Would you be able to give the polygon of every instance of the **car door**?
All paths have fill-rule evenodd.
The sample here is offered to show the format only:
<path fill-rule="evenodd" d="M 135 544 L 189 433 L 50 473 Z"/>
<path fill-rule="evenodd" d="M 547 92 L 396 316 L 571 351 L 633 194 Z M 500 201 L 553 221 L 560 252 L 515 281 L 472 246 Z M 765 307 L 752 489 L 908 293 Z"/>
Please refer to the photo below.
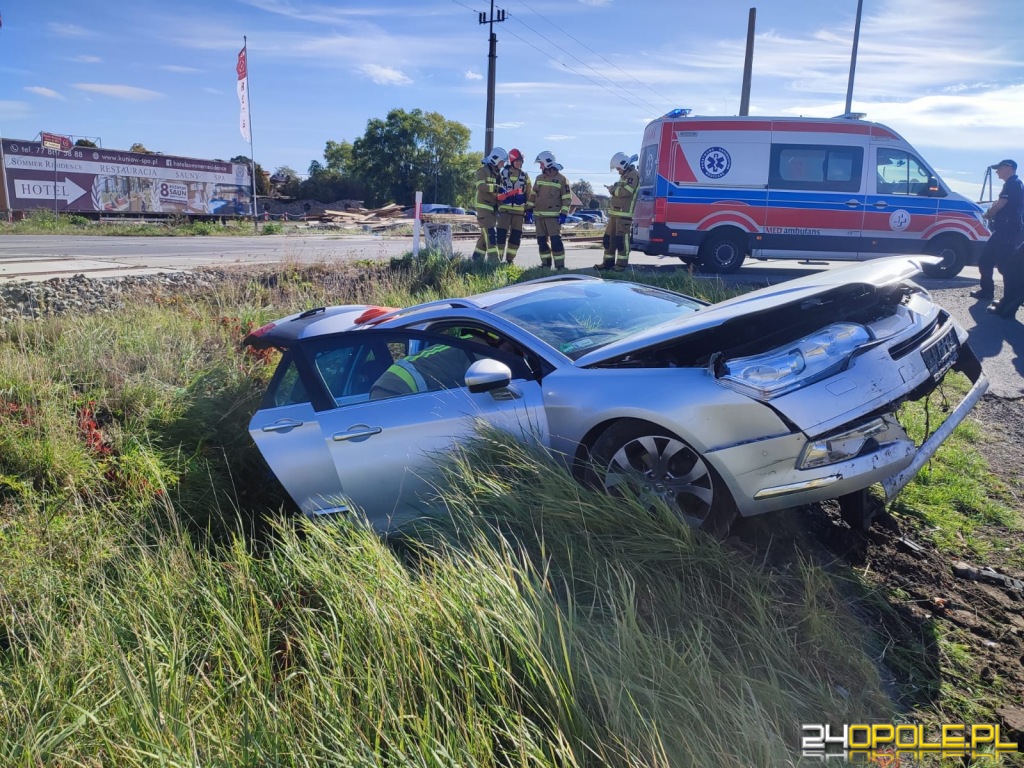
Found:
<path fill-rule="evenodd" d="M 332 457 L 326 446 L 320 426 L 320 416 L 315 409 L 304 377 L 300 371 L 303 361 L 290 352 L 286 352 L 270 384 L 261 406 L 250 421 L 249 432 L 271 470 L 304 514 L 311 517 L 336 512 L 344 508 L 340 481 L 334 469 Z"/>
<path fill-rule="evenodd" d="M 304 345 L 304 356 L 316 386 L 327 390 L 330 398 L 317 410 L 320 437 L 333 466 L 333 477 L 324 479 L 323 487 L 335 490 L 342 499 L 339 509 L 361 508 L 377 529 L 385 530 L 425 512 L 440 480 L 439 463 L 454 447 L 472 436 L 480 422 L 523 436 L 536 435 L 546 443 L 546 427 L 540 386 L 523 359 L 472 341 L 414 331 L 365 331 L 330 336 Z M 465 363 L 448 378 L 431 379 L 426 391 L 390 392 L 379 398 L 380 387 L 373 387 L 393 363 L 443 345 L 459 351 Z M 488 392 L 471 393 L 463 378 L 470 363 L 487 357 L 507 364 L 513 374 L 509 386 Z"/>
<path fill-rule="evenodd" d="M 901 148 L 876 146 L 872 148 L 874 163 L 868 175 L 869 192 L 867 199 L 862 253 L 861 258 L 865 259 L 892 254 L 921 253 L 938 219 L 938 199 L 930 191 L 933 174 L 915 155 Z"/>

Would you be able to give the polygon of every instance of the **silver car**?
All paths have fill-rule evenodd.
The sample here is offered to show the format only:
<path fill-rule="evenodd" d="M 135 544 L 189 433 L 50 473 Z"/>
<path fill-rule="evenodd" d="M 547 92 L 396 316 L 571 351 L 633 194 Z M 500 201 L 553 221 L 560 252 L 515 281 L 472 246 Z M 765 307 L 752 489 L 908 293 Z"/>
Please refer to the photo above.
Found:
<path fill-rule="evenodd" d="M 381 531 L 428 512 L 437 490 L 437 460 L 484 423 L 542 443 L 580 479 L 611 491 L 628 481 L 642 493 L 663 499 L 684 521 L 720 533 L 735 519 L 833 498 L 856 499 L 878 482 L 890 499 L 913 477 L 987 389 L 987 380 L 961 326 L 912 280 L 927 257 L 897 257 L 812 275 L 715 304 L 646 285 L 570 274 L 548 277 L 465 298 L 442 300 L 398 310 L 363 306 L 317 308 L 278 320 L 248 335 L 246 344 L 283 349 L 283 355 L 249 431 L 273 471 L 302 511 L 310 517 L 346 513 L 358 506 Z M 917 446 L 897 421 L 900 403 L 921 398 L 937 387 L 950 368 L 962 371 L 974 385 L 935 432 Z"/>

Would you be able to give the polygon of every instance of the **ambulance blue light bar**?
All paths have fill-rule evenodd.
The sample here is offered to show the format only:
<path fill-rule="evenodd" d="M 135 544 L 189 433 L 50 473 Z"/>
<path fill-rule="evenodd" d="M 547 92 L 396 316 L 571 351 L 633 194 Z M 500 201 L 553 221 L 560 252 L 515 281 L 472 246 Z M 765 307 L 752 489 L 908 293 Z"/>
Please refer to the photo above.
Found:
<path fill-rule="evenodd" d="M 678 108 L 672 110 L 664 115 L 665 118 L 669 118 L 686 117 L 692 113 L 692 109 L 686 108 Z"/>

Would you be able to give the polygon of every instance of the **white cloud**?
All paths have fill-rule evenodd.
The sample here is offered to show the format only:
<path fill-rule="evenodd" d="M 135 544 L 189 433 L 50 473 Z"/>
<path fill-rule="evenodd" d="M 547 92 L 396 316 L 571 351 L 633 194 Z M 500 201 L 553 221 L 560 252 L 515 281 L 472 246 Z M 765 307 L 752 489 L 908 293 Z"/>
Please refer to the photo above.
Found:
<path fill-rule="evenodd" d="M 561 142 L 574 140 L 578 137 L 571 135 L 554 134 L 543 137 L 546 141 Z"/>
<path fill-rule="evenodd" d="M 26 102 L 16 101 L 4 100 L 0 102 L 0 120 L 11 120 L 26 117 L 31 114 L 31 108 Z"/>
<path fill-rule="evenodd" d="M 64 96 L 49 88 L 41 86 L 26 86 L 24 90 L 47 98 L 64 100 Z"/>
<path fill-rule="evenodd" d="M 503 129 L 512 130 L 521 128 L 526 124 L 522 122 L 503 122 L 495 124 L 495 129 Z"/>
<path fill-rule="evenodd" d="M 594 7 L 602 7 L 607 6 L 611 4 L 612 0 L 577 0 L 583 5 Z"/>
<path fill-rule="evenodd" d="M 201 73 L 203 70 L 191 67 L 178 65 L 161 65 L 159 68 L 164 71 L 183 74 L 192 74 Z"/>
<path fill-rule="evenodd" d="M 165 95 L 152 90 L 125 85 L 112 84 L 75 83 L 74 88 L 84 91 L 132 101 L 146 101 L 161 98 Z"/>
<path fill-rule="evenodd" d="M 92 64 L 102 63 L 102 59 L 100 57 L 93 55 L 80 55 L 71 57 L 67 60 L 75 63 Z"/>
<path fill-rule="evenodd" d="M 364 64 L 359 68 L 361 72 L 375 83 L 381 85 L 408 85 L 412 83 L 411 79 L 399 70 L 394 68 L 375 64 Z"/>
<path fill-rule="evenodd" d="M 483 75 L 472 70 L 467 70 L 465 73 L 465 79 L 470 80 L 478 81 L 483 79 Z"/>
<path fill-rule="evenodd" d="M 70 38 L 84 38 L 95 37 L 95 32 L 76 25 L 57 22 L 52 22 L 48 24 L 49 31 L 56 36 Z"/>

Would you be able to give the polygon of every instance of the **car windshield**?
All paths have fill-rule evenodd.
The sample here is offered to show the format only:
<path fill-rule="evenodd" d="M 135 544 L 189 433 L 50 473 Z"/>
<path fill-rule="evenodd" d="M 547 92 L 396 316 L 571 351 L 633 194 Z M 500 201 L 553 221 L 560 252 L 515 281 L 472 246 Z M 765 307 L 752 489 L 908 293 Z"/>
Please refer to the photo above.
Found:
<path fill-rule="evenodd" d="M 507 300 L 490 308 L 495 313 L 513 322 L 574 360 L 600 347 L 626 338 L 661 324 L 692 313 L 703 306 L 699 301 L 655 288 L 620 281 L 602 282 L 580 282 L 556 286 Z"/>

